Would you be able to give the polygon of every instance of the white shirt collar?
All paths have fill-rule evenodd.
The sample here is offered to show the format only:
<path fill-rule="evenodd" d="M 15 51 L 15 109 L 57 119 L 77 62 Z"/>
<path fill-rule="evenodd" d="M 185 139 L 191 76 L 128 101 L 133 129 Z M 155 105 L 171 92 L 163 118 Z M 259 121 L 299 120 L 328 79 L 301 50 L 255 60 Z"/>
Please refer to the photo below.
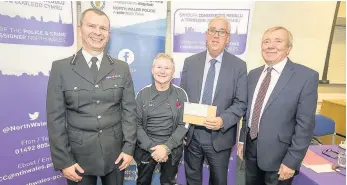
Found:
<path fill-rule="evenodd" d="M 223 56 L 224 52 L 224 49 L 221 54 L 220 54 L 215 58 L 219 64 L 220 62 L 221 64 Z M 206 60 L 206 62 L 209 63 L 211 59 L 212 60 L 213 59 L 209 53 L 207 49 Z"/>
<path fill-rule="evenodd" d="M 91 61 L 91 59 L 93 56 L 82 48 L 82 53 L 88 65 L 89 65 L 89 64 Z M 100 53 L 100 54 L 96 56 L 98 59 L 97 63 L 101 63 L 103 56 L 103 52 Z"/>
<path fill-rule="evenodd" d="M 274 70 L 275 71 L 279 74 L 281 74 L 281 73 L 283 70 L 287 62 L 288 58 L 287 57 L 278 63 L 272 66 Z M 267 72 L 266 71 L 269 66 L 268 64 L 265 64 L 263 72 Z"/>

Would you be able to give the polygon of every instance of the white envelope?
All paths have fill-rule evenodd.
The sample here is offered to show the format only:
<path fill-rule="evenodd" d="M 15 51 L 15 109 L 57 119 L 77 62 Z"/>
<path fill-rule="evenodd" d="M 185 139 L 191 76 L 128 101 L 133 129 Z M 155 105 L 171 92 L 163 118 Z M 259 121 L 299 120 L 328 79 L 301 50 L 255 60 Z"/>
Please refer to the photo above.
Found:
<path fill-rule="evenodd" d="M 216 113 L 217 107 L 203 104 L 191 103 L 185 102 L 184 105 L 184 111 L 183 120 L 185 123 L 189 123 L 199 125 L 203 125 L 204 121 L 205 123 L 206 118 L 212 118 L 216 117 Z"/>

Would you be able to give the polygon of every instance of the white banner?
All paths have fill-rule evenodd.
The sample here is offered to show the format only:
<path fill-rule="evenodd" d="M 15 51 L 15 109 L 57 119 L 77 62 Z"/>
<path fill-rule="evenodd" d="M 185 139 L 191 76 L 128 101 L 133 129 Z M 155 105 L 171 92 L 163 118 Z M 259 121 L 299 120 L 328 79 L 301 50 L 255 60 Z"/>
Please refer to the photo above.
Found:
<path fill-rule="evenodd" d="M 182 70 L 185 58 L 194 54 L 206 50 L 206 46 L 205 35 L 208 28 L 208 24 L 211 19 L 216 16 L 223 16 L 230 21 L 231 29 L 231 36 L 229 45 L 228 45 L 226 50 L 244 60 L 247 49 L 247 39 L 250 28 L 254 2 L 215 2 L 217 1 L 209 2 L 187 2 L 183 3 L 178 1 L 171 3 L 171 29 L 172 43 L 171 41 L 172 54 L 176 64 L 175 78 L 180 78 L 180 74 Z"/>
<path fill-rule="evenodd" d="M 81 10 L 83 11 L 90 8 L 98 8 L 106 13 L 110 19 L 111 25 L 111 35 L 109 43 L 106 49 L 109 54 L 113 57 L 126 62 L 129 64 L 134 83 L 134 87 L 136 92 L 145 86 L 152 82 L 151 66 L 154 58 L 158 53 L 165 51 L 166 24 L 167 8 L 167 3 L 162 1 L 92 1 L 90 2 L 82 2 Z"/>

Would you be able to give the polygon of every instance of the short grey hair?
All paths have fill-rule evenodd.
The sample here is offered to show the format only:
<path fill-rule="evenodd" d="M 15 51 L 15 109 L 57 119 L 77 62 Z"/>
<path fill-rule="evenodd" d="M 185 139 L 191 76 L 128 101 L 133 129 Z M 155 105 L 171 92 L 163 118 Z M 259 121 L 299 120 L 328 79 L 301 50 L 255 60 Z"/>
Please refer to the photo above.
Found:
<path fill-rule="evenodd" d="M 163 53 L 159 53 L 154 59 L 152 65 L 153 66 L 154 66 L 157 60 L 162 59 L 167 59 L 171 61 L 173 65 L 173 66 L 175 70 L 175 64 L 173 59 L 170 55 Z"/>
<path fill-rule="evenodd" d="M 230 33 L 231 29 L 230 21 L 223 16 L 217 16 L 210 20 L 209 24 L 208 22 L 208 27 L 210 27 L 210 25 L 213 21 L 218 20 L 222 20 L 226 22 L 227 24 L 227 30 L 228 28 L 227 32 Z"/>
<path fill-rule="evenodd" d="M 263 35 L 268 34 L 266 33 L 275 31 L 279 30 L 283 30 L 286 31 L 288 38 L 288 47 L 292 47 L 293 45 L 293 37 L 290 31 L 287 29 L 281 26 L 276 26 L 272 27 L 266 30 Z"/>

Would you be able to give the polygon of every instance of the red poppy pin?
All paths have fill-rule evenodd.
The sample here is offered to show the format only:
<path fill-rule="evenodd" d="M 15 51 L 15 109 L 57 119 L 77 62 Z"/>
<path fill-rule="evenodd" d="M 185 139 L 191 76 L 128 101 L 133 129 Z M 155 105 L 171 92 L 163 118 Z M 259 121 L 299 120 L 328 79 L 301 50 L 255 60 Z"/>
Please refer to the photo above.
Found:
<path fill-rule="evenodd" d="M 179 100 L 177 99 L 176 103 L 176 107 L 179 108 L 181 106 Z"/>

